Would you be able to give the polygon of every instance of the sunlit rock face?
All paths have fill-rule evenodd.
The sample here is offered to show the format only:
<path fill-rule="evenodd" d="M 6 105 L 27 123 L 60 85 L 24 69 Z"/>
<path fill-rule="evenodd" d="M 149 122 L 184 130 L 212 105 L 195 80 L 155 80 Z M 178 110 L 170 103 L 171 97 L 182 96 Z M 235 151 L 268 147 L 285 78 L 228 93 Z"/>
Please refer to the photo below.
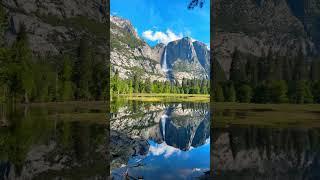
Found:
<path fill-rule="evenodd" d="M 209 51 L 204 43 L 193 41 L 190 37 L 185 37 L 181 39 L 167 43 L 169 44 L 166 47 L 166 58 L 163 58 L 161 62 L 163 65 L 165 59 L 169 70 L 168 73 L 172 73 L 168 77 L 180 81 L 184 78 L 191 79 L 195 78 L 202 79 L 209 79 L 209 73 L 210 69 L 209 62 L 210 61 L 209 56 Z"/>
<path fill-rule="evenodd" d="M 117 70 L 121 78 L 126 79 L 133 76 L 135 74 L 139 73 L 139 77 L 144 80 L 148 78 L 152 81 L 156 80 L 161 81 L 172 81 L 176 80 L 181 82 L 183 78 L 190 79 L 209 79 L 210 66 L 209 51 L 207 45 L 201 42 L 192 40 L 191 38 L 187 37 L 174 41 L 170 42 L 167 44 L 160 43 L 153 47 L 150 47 L 142 38 L 138 36 L 133 25 L 128 20 L 115 16 L 111 16 L 111 57 L 110 61 L 112 65 L 112 71 L 114 74 Z M 131 43 L 128 45 L 129 40 Z"/>
<path fill-rule="evenodd" d="M 261 180 L 273 178 L 289 180 L 294 179 L 316 179 L 320 177 L 319 171 L 315 170 L 320 168 L 319 164 L 320 152 L 318 138 L 319 129 L 307 129 L 301 128 L 291 129 L 269 128 L 247 127 L 231 127 L 227 128 L 214 128 L 213 133 L 211 151 L 213 170 L 216 175 L 216 179 L 234 178 L 247 179 L 253 178 Z"/>

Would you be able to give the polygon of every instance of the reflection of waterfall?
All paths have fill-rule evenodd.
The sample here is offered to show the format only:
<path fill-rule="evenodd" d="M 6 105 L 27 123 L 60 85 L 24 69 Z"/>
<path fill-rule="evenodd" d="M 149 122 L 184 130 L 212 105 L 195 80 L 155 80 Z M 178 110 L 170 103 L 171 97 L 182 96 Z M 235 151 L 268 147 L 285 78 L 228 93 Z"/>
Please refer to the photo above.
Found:
<path fill-rule="evenodd" d="M 169 117 L 165 114 L 161 116 L 161 120 L 162 130 L 163 139 L 165 142 L 165 129 L 166 119 Z"/>
<path fill-rule="evenodd" d="M 167 50 L 165 47 L 165 50 L 163 60 L 162 70 L 165 72 L 168 72 L 169 70 L 167 64 Z"/>

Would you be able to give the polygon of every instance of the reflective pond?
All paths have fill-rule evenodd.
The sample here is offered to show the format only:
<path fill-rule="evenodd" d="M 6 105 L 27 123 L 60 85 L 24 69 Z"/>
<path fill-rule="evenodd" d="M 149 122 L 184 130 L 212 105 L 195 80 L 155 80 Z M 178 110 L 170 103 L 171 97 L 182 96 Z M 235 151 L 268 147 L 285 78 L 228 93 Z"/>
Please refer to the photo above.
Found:
<path fill-rule="evenodd" d="M 111 119 L 110 125 L 111 133 L 110 139 L 111 161 L 111 174 L 114 179 L 119 179 L 130 178 L 137 179 L 141 178 L 146 179 L 191 179 L 203 177 L 210 169 L 210 121 L 208 109 L 210 104 L 206 103 L 144 103 L 136 101 L 132 101 L 119 106 L 115 109 Z"/>
<path fill-rule="evenodd" d="M 261 180 L 267 180 L 271 179 L 278 180 L 313 180 L 320 179 L 320 115 L 319 110 L 313 110 L 309 107 L 304 109 L 302 107 L 292 105 L 282 109 L 277 106 L 267 109 L 263 107 L 268 105 L 259 105 L 263 108 L 248 109 L 241 107 L 220 109 L 215 112 L 212 127 L 211 144 L 212 170 L 214 175 L 214 179 L 221 180 L 237 179 L 242 180 L 250 179 Z"/>
<path fill-rule="evenodd" d="M 98 102 L 79 102 L 77 103 L 56 103 L 25 105 L 18 105 L 14 107 L 2 105 L 0 107 L 1 114 L 0 121 L 0 179 L 19 179 L 23 180 L 28 179 L 106 179 L 108 176 L 108 163 L 106 151 L 106 112 L 105 114 L 106 104 Z"/>

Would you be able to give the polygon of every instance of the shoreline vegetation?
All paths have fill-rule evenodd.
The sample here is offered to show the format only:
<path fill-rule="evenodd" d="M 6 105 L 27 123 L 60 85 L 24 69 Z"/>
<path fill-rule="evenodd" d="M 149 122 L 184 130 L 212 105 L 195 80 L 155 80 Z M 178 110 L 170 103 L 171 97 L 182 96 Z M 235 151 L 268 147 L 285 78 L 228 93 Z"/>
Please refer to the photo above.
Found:
<path fill-rule="evenodd" d="M 133 93 L 131 94 L 120 94 L 112 97 L 111 101 L 118 98 L 123 98 L 127 100 L 141 101 L 144 102 L 209 102 L 210 100 L 210 95 L 208 94 L 180 94 L 160 93 Z"/>
<path fill-rule="evenodd" d="M 251 126 L 268 126 L 281 128 L 282 127 L 294 127 L 299 128 L 316 127 L 320 127 L 320 104 L 264 104 L 244 103 L 216 102 L 212 108 L 214 116 L 212 128 L 216 127 L 236 125 Z"/>

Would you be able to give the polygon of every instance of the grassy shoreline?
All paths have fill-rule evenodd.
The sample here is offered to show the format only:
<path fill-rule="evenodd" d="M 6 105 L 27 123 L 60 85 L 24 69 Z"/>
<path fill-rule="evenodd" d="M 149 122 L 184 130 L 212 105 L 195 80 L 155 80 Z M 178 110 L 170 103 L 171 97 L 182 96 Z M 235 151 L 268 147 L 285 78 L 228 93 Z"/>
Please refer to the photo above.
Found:
<path fill-rule="evenodd" d="M 213 126 L 214 127 L 229 125 L 241 125 L 268 126 L 281 128 L 282 127 L 320 127 L 320 104 L 262 104 L 240 103 L 215 103 L 212 109 L 214 113 Z"/>
<path fill-rule="evenodd" d="M 119 97 L 124 98 L 128 100 L 133 100 L 145 102 L 209 102 L 210 100 L 210 95 L 208 94 L 178 94 L 162 93 L 158 94 L 154 93 L 134 93 L 130 94 L 120 94 L 115 97 Z"/>
<path fill-rule="evenodd" d="M 219 102 L 214 102 L 214 109 L 218 109 L 216 110 L 223 109 L 247 109 L 251 109 L 255 110 L 264 109 L 276 111 L 301 111 L 319 111 L 320 114 L 320 104 L 265 104 L 245 103 L 239 103 Z"/>

